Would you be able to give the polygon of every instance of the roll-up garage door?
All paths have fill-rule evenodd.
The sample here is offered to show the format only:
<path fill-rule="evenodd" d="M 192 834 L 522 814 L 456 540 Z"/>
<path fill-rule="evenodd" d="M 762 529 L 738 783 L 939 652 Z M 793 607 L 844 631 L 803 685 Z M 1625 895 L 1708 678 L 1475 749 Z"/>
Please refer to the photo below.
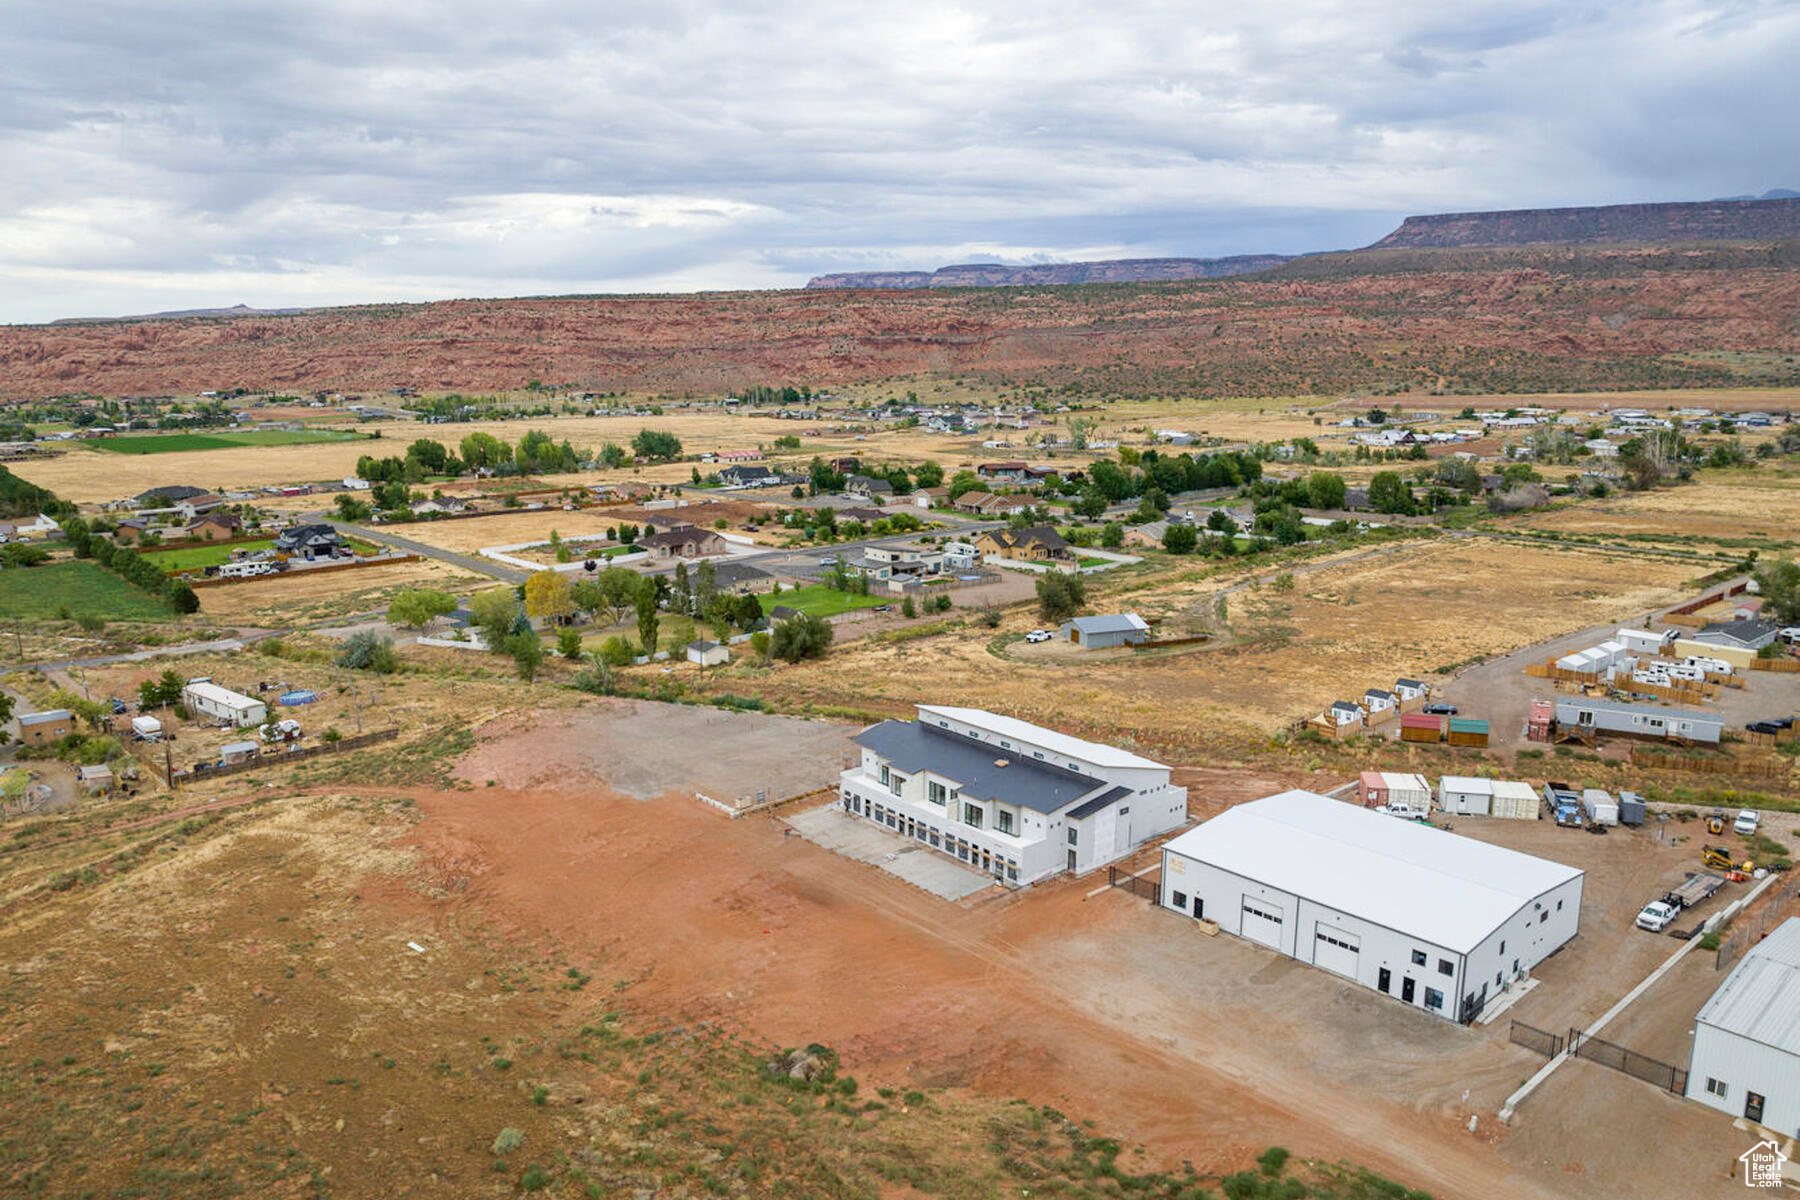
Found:
<path fill-rule="evenodd" d="M 1241 936 L 1266 945 L 1278 950 L 1282 948 L 1282 929 L 1284 914 L 1283 908 L 1263 899 L 1244 899 L 1242 906 Z"/>
<path fill-rule="evenodd" d="M 1317 965 L 1353 978 L 1357 976 L 1359 958 L 1360 940 L 1358 936 L 1319 922 L 1316 926 L 1313 962 Z"/>

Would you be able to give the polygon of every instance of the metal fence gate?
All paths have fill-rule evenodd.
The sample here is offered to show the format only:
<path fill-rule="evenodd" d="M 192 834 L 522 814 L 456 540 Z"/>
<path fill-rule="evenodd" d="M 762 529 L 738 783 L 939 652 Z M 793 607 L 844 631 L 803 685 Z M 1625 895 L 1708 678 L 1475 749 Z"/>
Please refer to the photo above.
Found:
<path fill-rule="evenodd" d="M 1534 1051 L 1548 1058 L 1554 1058 L 1562 1052 L 1566 1040 L 1561 1036 L 1538 1029 L 1517 1020 L 1512 1020 L 1509 1032 L 1509 1041 Z"/>
<path fill-rule="evenodd" d="M 1676 1094 L 1684 1094 L 1688 1075 L 1686 1070 L 1639 1053 L 1596 1037 L 1585 1035 L 1579 1030 L 1571 1028 L 1568 1035 L 1568 1044 L 1571 1054 L 1598 1063 L 1654 1084 Z"/>
<path fill-rule="evenodd" d="M 1108 866 L 1108 882 L 1110 886 L 1124 889 L 1153 903 L 1160 903 L 1160 883 L 1156 880 L 1144 878 L 1113 866 Z"/>

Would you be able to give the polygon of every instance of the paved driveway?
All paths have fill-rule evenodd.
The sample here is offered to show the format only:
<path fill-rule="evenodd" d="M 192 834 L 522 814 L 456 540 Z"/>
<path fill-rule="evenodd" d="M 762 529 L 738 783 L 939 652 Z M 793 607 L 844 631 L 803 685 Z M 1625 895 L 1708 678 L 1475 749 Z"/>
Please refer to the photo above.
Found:
<path fill-rule="evenodd" d="M 903 880 L 947 900 L 959 900 L 996 885 L 992 877 L 969 868 L 910 839 L 876 826 L 873 822 L 848 814 L 836 802 L 789 818 L 787 823 L 810 841 L 846 857 L 881 868 Z"/>

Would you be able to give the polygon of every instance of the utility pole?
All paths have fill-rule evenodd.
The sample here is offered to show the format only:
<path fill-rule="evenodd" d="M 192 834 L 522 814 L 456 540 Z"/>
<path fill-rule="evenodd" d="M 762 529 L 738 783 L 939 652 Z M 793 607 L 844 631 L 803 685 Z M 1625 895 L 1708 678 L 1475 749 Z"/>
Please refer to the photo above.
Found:
<path fill-rule="evenodd" d="M 164 740 L 165 754 L 165 778 L 171 790 L 178 790 L 178 787 L 172 765 L 172 751 L 171 746 L 172 736 L 165 736 Z"/>

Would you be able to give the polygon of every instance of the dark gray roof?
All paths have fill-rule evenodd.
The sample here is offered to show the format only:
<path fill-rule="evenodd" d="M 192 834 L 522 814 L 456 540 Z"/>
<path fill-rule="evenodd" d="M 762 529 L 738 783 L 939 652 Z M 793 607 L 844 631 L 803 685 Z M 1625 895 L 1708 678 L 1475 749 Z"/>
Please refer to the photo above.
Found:
<path fill-rule="evenodd" d="M 990 800 L 1052 814 L 1113 786 L 1106 781 L 1018 754 L 949 730 L 912 721 L 887 720 L 864 731 L 853 739 L 857 744 L 874 751 L 899 770 L 909 773 L 927 769 L 957 783 L 962 793 L 978 800 Z"/>
<path fill-rule="evenodd" d="M 747 564 L 728 562 L 721 562 L 714 565 L 714 579 L 717 586 L 726 587 L 748 582 L 769 578 L 771 573 L 763 569 Z"/>
<path fill-rule="evenodd" d="M 1396 679 L 1396 687 L 1422 688 L 1423 684 L 1419 680 L 1404 678 Z"/>
<path fill-rule="evenodd" d="M 1777 628 L 1773 623 L 1752 619 L 1740 619 L 1731 621 L 1710 623 L 1699 631 L 1699 635 L 1720 635 L 1746 644 L 1755 642 L 1773 635 Z"/>
<path fill-rule="evenodd" d="M 207 494 L 207 489 L 184 485 L 169 485 L 150 489 L 132 498 L 139 501 L 145 501 L 155 496 L 166 497 L 171 503 Z"/>
<path fill-rule="evenodd" d="M 1068 813 L 1068 818 L 1074 820 L 1085 819 L 1109 805 L 1131 794 L 1132 789 L 1122 785 L 1116 785 L 1107 791 L 1083 803 Z"/>

